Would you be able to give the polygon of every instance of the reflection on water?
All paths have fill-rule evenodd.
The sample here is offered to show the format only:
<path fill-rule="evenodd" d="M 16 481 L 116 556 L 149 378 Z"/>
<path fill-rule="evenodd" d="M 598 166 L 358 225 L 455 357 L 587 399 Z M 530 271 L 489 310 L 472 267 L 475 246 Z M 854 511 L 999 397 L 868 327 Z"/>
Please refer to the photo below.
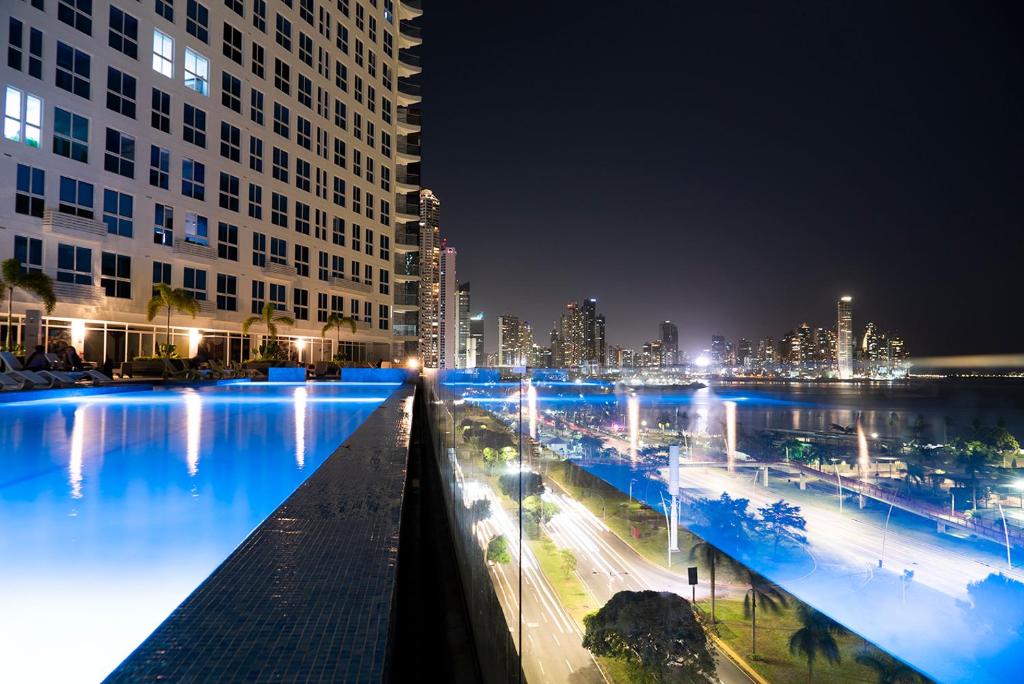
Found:
<path fill-rule="evenodd" d="M 302 385 L 262 386 L 146 391 L 0 405 L 0 682 L 95 682 L 101 680 L 175 608 L 231 551 L 343 442 L 395 386 Z"/>

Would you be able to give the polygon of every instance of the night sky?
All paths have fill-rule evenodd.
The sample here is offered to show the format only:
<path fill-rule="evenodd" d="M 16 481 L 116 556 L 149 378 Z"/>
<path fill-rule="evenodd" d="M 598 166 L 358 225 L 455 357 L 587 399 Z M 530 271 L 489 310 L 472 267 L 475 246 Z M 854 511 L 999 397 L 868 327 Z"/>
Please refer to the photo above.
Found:
<path fill-rule="evenodd" d="M 487 348 L 497 346 L 492 322 L 499 313 L 516 313 L 531 322 L 542 345 L 566 300 L 593 296 L 608 319 L 608 343 L 635 347 L 657 336 L 657 323 L 666 317 L 680 325 L 680 347 L 692 352 L 709 346 L 709 335 L 777 337 L 801 323 L 834 326 L 836 297 L 853 294 L 857 329 L 869 320 L 905 337 L 912 355 L 1022 351 L 1024 143 L 1024 25 L 1018 3 L 961 2 L 657 2 L 497 2 L 434 0 L 423 4 L 424 181 L 442 200 L 442 231 L 459 250 L 459 279 L 472 281 L 473 307 L 491 318 Z"/>

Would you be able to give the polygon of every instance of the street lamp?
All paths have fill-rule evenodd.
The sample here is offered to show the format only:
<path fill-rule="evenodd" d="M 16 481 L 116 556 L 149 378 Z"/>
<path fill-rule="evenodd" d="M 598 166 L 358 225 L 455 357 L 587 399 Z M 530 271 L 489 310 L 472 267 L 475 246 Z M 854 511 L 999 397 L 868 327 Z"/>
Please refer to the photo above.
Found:
<path fill-rule="evenodd" d="M 630 480 L 629 485 L 629 503 L 631 507 L 633 497 L 632 496 L 632 492 L 633 484 L 638 481 L 634 478 Z"/>

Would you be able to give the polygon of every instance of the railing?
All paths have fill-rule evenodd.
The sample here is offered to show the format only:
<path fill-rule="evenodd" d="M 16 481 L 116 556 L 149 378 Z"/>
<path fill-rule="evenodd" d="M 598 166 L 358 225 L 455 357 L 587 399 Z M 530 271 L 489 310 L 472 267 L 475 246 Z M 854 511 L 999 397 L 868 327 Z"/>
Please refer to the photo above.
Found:
<path fill-rule="evenodd" d="M 414 261 L 406 258 L 402 255 L 398 255 L 395 261 L 395 269 L 394 271 L 396 276 L 414 277 L 418 277 L 420 274 L 419 264 L 418 260 Z"/>
<path fill-rule="evenodd" d="M 395 235 L 397 245 L 417 247 L 419 246 L 419 235 L 418 231 L 398 230 Z"/>
<path fill-rule="evenodd" d="M 173 251 L 176 253 L 193 257 L 202 258 L 208 260 L 212 260 L 217 258 L 216 250 L 211 245 L 204 245 L 178 238 L 173 242 Z"/>
<path fill-rule="evenodd" d="M 410 66 L 417 67 L 421 67 L 421 58 L 417 55 L 412 53 L 405 49 L 401 49 L 399 52 L 399 60 L 404 63 Z"/>
<path fill-rule="evenodd" d="M 421 179 L 419 174 L 412 174 L 400 172 L 396 174 L 395 180 L 398 184 L 407 185 L 418 187 L 421 185 Z"/>
<path fill-rule="evenodd" d="M 415 110 L 411 110 L 407 107 L 401 105 L 398 109 L 398 121 L 401 123 L 412 126 L 422 126 L 422 116 L 421 112 Z"/>
<path fill-rule="evenodd" d="M 400 0 L 401 4 L 407 7 L 417 11 L 422 11 L 422 4 L 421 0 Z"/>
<path fill-rule="evenodd" d="M 411 156 L 420 156 L 421 152 L 421 147 L 417 144 L 412 144 L 401 141 L 397 145 L 397 149 L 400 154 Z"/>
<path fill-rule="evenodd" d="M 268 261 L 263 267 L 262 270 L 263 274 L 281 276 L 291 278 L 296 276 L 296 270 L 294 266 Z"/>
<path fill-rule="evenodd" d="M 330 285 L 334 288 L 343 289 L 365 293 L 372 293 L 373 289 L 372 285 L 352 281 L 344 278 L 332 277 L 330 280 Z"/>
<path fill-rule="evenodd" d="M 105 224 L 101 221 L 77 216 L 52 209 L 46 209 L 43 215 L 43 227 L 45 231 L 81 236 L 85 234 L 95 237 L 102 237 L 107 235 L 108 231 Z"/>
<path fill-rule="evenodd" d="M 421 87 L 419 84 L 411 83 L 406 79 L 400 78 L 398 85 L 398 92 L 415 97 L 421 97 Z"/>
<path fill-rule="evenodd" d="M 414 39 L 422 39 L 421 29 L 405 20 L 400 21 L 400 32 L 405 36 Z"/>
<path fill-rule="evenodd" d="M 418 326 L 414 324 L 394 324 L 392 327 L 393 335 L 397 337 L 416 337 L 418 334 Z"/>

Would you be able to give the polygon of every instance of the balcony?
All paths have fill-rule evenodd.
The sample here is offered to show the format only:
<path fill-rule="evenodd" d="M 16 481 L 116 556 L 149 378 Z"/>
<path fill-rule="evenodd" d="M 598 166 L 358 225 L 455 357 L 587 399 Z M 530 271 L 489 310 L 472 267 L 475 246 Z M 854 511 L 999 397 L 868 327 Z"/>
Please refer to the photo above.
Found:
<path fill-rule="evenodd" d="M 409 77 L 419 74 L 422 70 L 420 57 L 406 50 L 400 50 L 398 62 L 398 74 L 400 78 Z"/>
<path fill-rule="evenodd" d="M 400 23 L 399 31 L 400 47 L 405 48 L 414 47 L 422 43 L 422 36 L 421 29 L 407 21 L 403 19 Z"/>
<path fill-rule="evenodd" d="M 100 308 L 106 308 L 107 298 L 104 289 L 96 285 L 87 285 L 57 281 L 53 282 L 53 290 L 58 302 Z"/>
<path fill-rule="evenodd" d="M 368 284 L 355 282 L 347 279 L 336 277 L 332 277 L 330 280 L 331 287 L 334 288 L 363 293 L 366 294 L 370 294 L 374 292 L 372 285 Z"/>
<path fill-rule="evenodd" d="M 410 309 L 418 307 L 419 299 L 418 292 L 396 292 L 394 296 L 394 304 L 395 308 Z"/>
<path fill-rule="evenodd" d="M 398 100 L 400 105 L 408 106 L 419 103 L 422 99 L 421 88 L 419 84 L 410 83 L 407 79 L 399 78 L 398 85 Z"/>
<path fill-rule="evenodd" d="M 84 238 L 88 237 L 93 239 L 105 237 L 108 233 L 106 226 L 102 221 L 78 216 L 50 209 L 44 211 L 43 222 L 43 231 L 66 235 L 71 237 Z"/>
<path fill-rule="evenodd" d="M 394 274 L 397 278 L 402 278 L 406 279 L 413 278 L 419 278 L 420 274 L 419 263 L 418 258 L 412 258 L 417 253 L 410 253 L 406 254 L 398 254 L 395 259 Z"/>
<path fill-rule="evenodd" d="M 266 275 L 286 279 L 291 279 L 297 276 L 296 267 L 285 264 L 268 261 L 262 268 L 262 272 Z"/>
<path fill-rule="evenodd" d="M 173 247 L 174 253 L 214 261 L 217 257 L 216 250 L 208 244 L 204 245 L 179 238 L 174 240 Z"/>
<path fill-rule="evenodd" d="M 401 14 L 405 17 L 410 18 L 414 18 L 422 15 L 422 5 L 421 0 L 400 0 L 401 8 Z"/>
<path fill-rule="evenodd" d="M 422 124 L 422 116 L 421 112 L 415 109 L 410 109 L 406 106 L 398 106 L 397 116 L 399 128 L 407 132 L 418 132 Z"/>
<path fill-rule="evenodd" d="M 418 226 L 414 231 L 400 226 L 396 228 L 395 237 L 395 242 L 398 248 L 410 248 L 419 249 L 419 233 Z"/>
<path fill-rule="evenodd" d="M 418 333 L 418 327 L 414 324 L 393 324 L 392 327 L 393 335 L 396 337 L 417 337 Z"/>
<path fill-rule="evenodd" d="M 418 203 L 411 203 L 405 200 L 404 196 L 399 196 L 396 200 L 394 208 L 396 214 L 399 221 L 416 221 L 419 217 L 419 207 Z"/>
<path fill-rule="evenodd" d="M 399 190 L 404 193 L 419 192 L 421 185 L 421 179 L 419 174 L 409 173 L 400 166 L 395 178 L 396 185 L 401 186 Z"/>
<path fill-rule="evenodd" d="M 399 163 L 404 164 L 408 164 L 415 163 L 420 161 L 421 148 L 419 144 L 413 144 L 400 140 L 396 146 L 396 150 Z"/>

